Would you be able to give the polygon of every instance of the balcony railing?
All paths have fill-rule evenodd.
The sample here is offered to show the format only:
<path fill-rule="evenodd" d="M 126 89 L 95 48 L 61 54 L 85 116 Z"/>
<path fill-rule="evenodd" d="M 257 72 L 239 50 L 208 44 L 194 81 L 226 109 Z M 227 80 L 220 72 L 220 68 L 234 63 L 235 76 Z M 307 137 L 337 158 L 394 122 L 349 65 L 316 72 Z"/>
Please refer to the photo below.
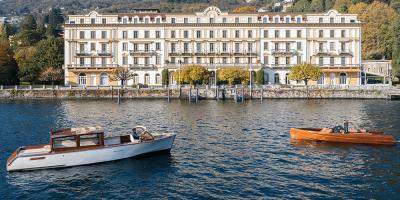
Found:
<path fill-rule="evenodd" d="M 328 50 L 326 49 L 316 49 L 315 52 L 317 54 L 328 54 Z"/>
<path fill-rule="evenodd" d="M 254 49 L 247 50 L 249 49 L 245 50 L 246 54 L 257 54 L 257 51 Z"/>
<path fill-rule="evenodd" d="M 230 50 L 228 49 L 222 49 L 220 52 L 220 54 L 230 54 Z"/>
<path fill-rule="evenodd" d="M 338 50 L 340 55 L 341 54 L 344 55 L 342 54 L 346 54 L 350 55 L 351 54 L 349 49 L 340 49 Z"/>
<path fill-rule="evenodd" d="M 236 54 L 243 54 L 243 50 L 241 49 L 235 49 L 233 53 Z"/>
<path fill-rule="evenodd" d="M 131 55 L 132 54 L 151 54 L 155 51 L 152 49 L 147 49 L 141 50 L 137 49 L 135 50 L 131 50 L 129 51 Z"/>
<path fill-rule="evenodd" d="M 204 54 L 204 50 L 200 49 L 198 49 L 194 51 L 196 52 L 194 53 L 199 54 Z"/>
<path fill-rule="evenodd" d="M 215 54 L 216 52 L 216 50 L 212 49 L 208 49 L 210 50 L 206 53 L 211 54 Z"/>
<path fill-rule="evenodd" d="M 324 69 L 359 69 L 360 67 L 360 65 L 358 64 L 325 64 L 321 65 L 316 65 Z"/>
<path fill-rule="evenodd" d="M 76 56 L 79 56 L 86 55 L 90 54 L 90 51 L 82 50 L 77 50 L 76 52 Z"/>
<path fill-rule="evenodd" d="M 67 69 L 98 69 L 106 69 L 115 68 L 119 66 L 115 64 L 114 64 L 68 64 L 64 66 Z"/>
<path fill-rule="evenodd" d="M 294 49 L 271 49 L 272 54 L 296 54 L 296 50 Z"/>
<path fill-rule="evenodd" d="M 101 55 L 111 55 L 111 52 L 108 50 L 100 50 L 96 52 L 98 53 L 96 54 Z"/>
<path fill-rule="evenodd" d="M 220 68 L 227 68 L 232 67 L 245 68 L 249 69 L 250 68 L 250 64 L 246 63 L 216 63 L 218 64 L 210 63 L 199 63 L 197 64 L 205 67 L 209 69 Z M 182 68 L 189 65 L 194 65 L 191 63 L 183 63 L 179 64 L 171 63 L 169 64 L 165 64 L 164 66 L 165 68 L 174 69 Z M 262 67 L 262 64 L 258 63 L 252 63 L 251 65 L 252 69 L 258 69 Z"/>
<path fill-rule="evenodd" d="M 129 68 L 133 69 L 137 69 L 150 68 L 152 69 L 156 66 L 153 64 L 129 64 Z"/>
<path fill-rule="evenodd" d="M 169 49 L 169 54 L 175 54 L 179 55 L 179 49 Z"/>
<path fill-rule="evenodd" d="M 280 68 L 284 69 L 285 68 L 291 68 L 291 67 L 295 65 L 293 64 L 270 64 L 270 67 L 273 68 Z"/>

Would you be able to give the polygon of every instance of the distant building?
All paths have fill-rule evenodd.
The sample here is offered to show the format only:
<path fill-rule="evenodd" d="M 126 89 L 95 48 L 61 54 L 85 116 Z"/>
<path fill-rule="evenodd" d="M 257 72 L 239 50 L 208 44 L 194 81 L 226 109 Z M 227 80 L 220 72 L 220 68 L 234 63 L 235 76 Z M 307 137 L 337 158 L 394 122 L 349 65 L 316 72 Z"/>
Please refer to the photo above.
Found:
<path fill-rule="evenodd" d="M 263 7 L 259 9 L 258 12 L 267 12 L 269 10 L 267 8 Z"/>
<path fill-rule="evenodd" d="M 392 69 L 392 61 L 390 60 L 363 60 L 361 61 L 362 71 L 362 82 L 366 84 L 386 84 L 390 81 L 389 76 L 390 76 L 390 72 Z"/>
<path fill-rule="evenodd" d="M 274 4 L 274 7 L 278 7 L 282 6 L 282 3 L 280 2 L 278 2 Z"/>

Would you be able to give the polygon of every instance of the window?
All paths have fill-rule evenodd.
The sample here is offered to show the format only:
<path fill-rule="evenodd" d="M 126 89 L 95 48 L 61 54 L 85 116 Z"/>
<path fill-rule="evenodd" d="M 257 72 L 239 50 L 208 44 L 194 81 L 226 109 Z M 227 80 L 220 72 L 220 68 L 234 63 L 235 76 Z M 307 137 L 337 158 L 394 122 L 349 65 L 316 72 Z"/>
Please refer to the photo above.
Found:
<path fill-rule="evenodd" d="M 248 43 L 248 51 L 251 52 L 252 50 L 252 43 Z"/>
<path fill-rule="evenodd" d="M 210 38 L 214 38 L 214 31 L 210 31 L 210 35 L 209 33 L 210 37 Z"/>
<path fill-rule="evenodd" d="M 277 84 L 279 83 L 279 74 L 275 74 L 274 77 L 274 83 Z"/>
<path fill-rule="evenodd" d="M 146 84 L 150 83 L 149 74 L 145 74 L 145 84 Z"/>
<path fill-rule="evenodd" d="M 301 17 L 297 17 L 297 23 L 301 23 Z"/>
<path fill-rule="evenodd" d="M 268 42 L 264 42 L 264 50 L 268 50 Z"/>
<path fill-rule="evenodd" d="M 267 23 L 268 18 L 266 17 L 263 18 L 263 23 Z"/>
<path fill-rule="evenodd" d="M 134 64 L 138 64 L 138 58 L 136 57 L 134 57 Z"/>
<path fill-rule="evenodd" d="M 91 31 L 91 39 L 95 39 L 95 31 Z"/>
<path fill-rule="evenodd" d="M 149 18 L 145 18 L 145 23 L 148 24 L 149 22 Z"/>
<path fill-rule="evenodd" d="M 341 37 L 344 38 L 345 36 L 345 30 L 342 30 L 341 33 Z"/>
<path fill-rule="evenodd" d="M 156 31 L 156 38 L 160 38 L 160 31 Z"/>
<path fill-rule="evenodd" d="M 171 18 L 171 23 L 175 23 L 175 18 Z"/>
<path fill-rule="evenodd" d="M 84 50 L 84 44 L 80 44 L 80 51 L 83 52 Z"/>
<path fill-rule="evenodd" d="M 102 37 L 103 39 L 106 38 L 106 31 L 102 31 Z"/>
<path fill-rule="evenodd" d="M 355 20 L 350 20 L 350 23 L 355 23 Z"/>
<path fill-rule="evenodd" d="M 334 38 L 334 30 L 330 30 L 330 37 L 333 38 Z"/>
<path fill-rule="evenodd" d="M 214 53 L 214 43 L 210 43 L 209 45 L 210 49 L 210 52 L 213 53 Z"/>
<path fill-rule="evenodd" d="M 225 57 L 223 57 L 223 63 L 227 63 L 227 58 Z"/>
<path fill-rule="evenodd" d="M 264 38 L 268 38 L 268 30 L 264 30 Z"/>
<path fill-rule="evenodd" d="M 123 31 L 123 38 L 127 38 L 127 31 Z"/>
<path fill-rule="evenodd" d="M 123 57 L 123 64 L 126 65 L 127 63 L 127 57 Z"/>
<path fill-rule="evenodd" d="M 322 38 L 323 36 L 323 30 L 319 30 L 319 37 Z"/>
<path fill-rule="evenodd" d="M 79 73 L 78 78 L 78 84 L 79 86 L 83 86 L 86 85 L 86 74 L 84 73 Z"/>
<path fill-rule="evenodd" d="M 264 56 L 264 64 L 268 64 L 268 56 Z"/>
<path fill-rule="evenodd" d="M 134 38 L 138 38 L 138 31 L 134 31 Z"/>
<path fill-rule="evenodd" d="M 275 51 L 278 51 L 279 49 L 279 43 L 275 43 Z"/>
<path fill-rule="evenodd" d="M 319 23 L 323 23 L 323 18 L 319 18 Z"/>
<path fill-rule="evenodd" d="M 279 30 L 275 30 L 275 38 L 279 38 Z"/>
<path fill-rule="evenodd" d="M 346 64 L 345 59 L 345 57 L 341 57 L 341 64 L 344 65 Z"/>
<path fill-rule="evenodd" d="M 330 66 L 334 66 L 334 57 L 330 57 Z"/>
<path fill-rule="evenodd" d="M 235 43 L 235 53 L 240 53 L 239 44 L 240 43 Z"/>
<path fill-rule="evenodd" d="M 127 24 L 127 18 L 123 18 L 123 24 Z"/>
<path fill-rule="evenodd" d="M 91 24 L 95 24 L 95 19 L 91 19 Z"/>
<path fill-rule="evenodd" d="M 227 43 L 223 43 L 223 52 L 227 52 Z"/>
<path fill-rule="evenodd" d="M 225 31 L 221 32 L 223 33 L 223 38 L 226 38 L 227 36 L 227 31 Z"/>
<path fill-rule="evenodd" d="M 188 63 L 188 58 L 186 56 L 183 61 L 184 63 Z"/>
<path fill-rule="evenodd" d="M 95 43 L 91 43 L 91 50 L 94 51 L 95 49 Z"/>
<path fill-rule="evenodd" d="M 269 84 L 269 74 L 268 73 L 264 73 L 264 82 L 265 84 Z"/>
<path fill-rule="evenodd" d="M 341 50 L 344 51 L 345 51 L 345 49 L 346 43 L 341 43 Z"/>
<path fill-rule="evenodd" d="M 325 76 L 323 73 L 319 79 L 318 78 L 317 84 L 319 85 L 323 85 L 325 81 Z"/>
<path fill-rule="evenodd" d="M 175 38 L 175 31 L 171 31 L 171 38 Z"/>
<path fill-rule="evenodd" d="M 323 57 L 319 57 L 319 66 L 323 66 Z"/>
<path fill-rule="evenodd" d="M 235 63 L 240 63 L 240 58 L 239 57 L 235 57 Z"/>
<path fill-rule="evenodd" d="M 239 18 L 235 18 L 235 23 L 239 23 Z"/>
<path fill-rule="evenodd" d="M 334 42 L 330 42 L 330 50 L 334 50 L 335 49 L 334 46 Z"/>
<path fill-rule="evenodd" d="M 297 49 L 300 50 L 301 50 L 301 45 L 302 43 L 301 42 L 297 42 Z"/>
<path fill-rule="evenodd" d="M 160 84 L 161 83 L 161 79 L 160 74 L 157 74 L 156 77 L 156 84 Z"/>
<path fill-rule="evenodd" d="M 240 35 L 238 30 L 236 30 L 235 33 L 235 38 L 239 38 Z"/>
<path fill-rule="evenodd" d="M 201 49 L 202 51 L 201 44 L 202 43 L 198 43 L 196 44 L 197 46 L 197 50 L 196 48 L 197 52 L 201 53 L 202 52 Z"/>
<path fill-rule="evenodd" d="M 297 30 L 297 38 L 301 38 L 301 30 Z"/>
<path fill-rule="evenodd" d="M 149 38 L 149 31 L 145 31 L 145 38 Z"/>
<path fill-rule="evenodd" d="M 101 58 L 101 64 L 104 65 L 106 64 L 106 58 Z"/>
<path fill-rule="evenodd" d="M 197 23 L 201 23 L 201 19 L 199 18 L 197 18 Z"/>
<path fill-rule="evenodd" d="M 106 19 L 102 19 L 102 24 L 106 24 Z"/>
<path fill-rule="evenodd" d="M 137 24 L 138 22 L 138 18 L 134 18 L 134 23 Z"/>
<path fill-rule="evenodd" d="M 301 57 L 302 56 L 297 56 L 297 63 L 300 64 L 302 62 Z"/>
<path fill-rule="evenodd" d="M 149 51 L 149 44 L 145 44 L 145 50 L 146 52 Z"/>
<path fill-rule="evenodd" d="M 84 31 L 80 31 L 80 39 L 84 39 Z"/>
<path fill-rule="evenodd" d="M 346 74 L 342 72 L 341 74 L 340 72 L 339 79 L 339 84 L 347 84 L 347 75 Z"/>
<path fill-rule="evenodd" d="M 334 18 L 330 18 L 330 23 L 334 23 Z"/>
<path fill-rule="evenodd" d="M 345 18 L 341 18 L 341 23 L 345 23 Z"/>
<path fill-rule="evenodd" d="M 134 51 L 138 51 L 138 44 L 134 44 Z"/>
<path fill-rule="evenodd" d="M 80 58 L 80 64 L 82 65 L 86 63 L 84 61 L 86 60 L 84 58 Z"/>
<path fill-rule="evenodd" d="M 286 38 L 290 38 L 290 30 L 286 30 Z"/>
<path fill-rule="evenodd" d="M 197 63 L 201 63 L 201 58 L 199 57 L 197 57 Z"/>
<path fill-rule="evenodd" d="M 175 43 L 171 43 L 171 52 L 174 53 L 175 53 L 176 49 L 175 48 Z"/>
<path fill-rule="evenodd" d="M 171 63 L 175 63 L 175 57 L 172 57 L 171 59 Z"/>
<path fill-rule="evenodd" d="M 274 20 L 275 23 L 278 23 L 279 22 L 279 18 L 277 17 L 275 17 Z"/>
<path fill-rule="evenodd" d="M 184 43 L 184 53 L 188 53 L 188 43 Z"/>
<path fill-rule="evenodd" d="M 84 19 L 80 19 L 80 24 L 84 24 Z"/>
<path fill-rule="evenodd" d="M 214 59 L 212 58 L 210 58 L 210 63 L 214 63 Z"/>
<path fill-rule="evenodd" d="M 188 23 L 188 18 L 184 18 L 184 23 Z"/>
<path fill-rule="evenodd" d="M 248 59 L 247 63 L 252 63 L 252 58 L 250 57 L 248 57 Z"/>
<path fill-rule="evenodd" d="M 252 18 L 250 17 L 248 17 L 248 23 L 252 23 Z"/>
<path fill-rule="evenodd" d="M 221 23 L 226 23 L 226 18 L 223 18 L 223 22 Z"/>
<path fill-rule="evenodd" d="M 161 18 L 156 18 L 156 23 L 159 24 L 161 20 L 159 19 Z"/>
<path fill-rule="evenodd" d="M 252 31 L 250 29 L 248 32 L 248 38 L 252 38 Z"/>
<path fill-rule="evenodd" d="M 160 64 L 160 57 L 156 57 L 156 64 Z"/>
<path fill-rule="evenodd" d="M 289 23 L 289 17 L 286 17 L 285 20 L 286 23 Z"/>
<path fill-rule="evenodd" d="M 100 85 L 103 86 L 107 86 L 108 84 L 108 74 L 104 72 L 100 74 Z"/>
<path fill-rule="evenodd" d="M 106 44 L 102 44 L 102 50 L 103 52 L 106 51 Z"/>
<path fill-rule="evenodd" d="M 145 57 L 144 62 L 145 60 L 145 65 L 148 65 L 149 63 L 149 58 L 147 57 Z"/>
<path fill-rule="evenodd" d="M 197 31 L 197 38 L 201 38 L 201 31 Z"/>
<path fill-rule="evenodd" d="M 126 51 L 127 49 L 127 43 L 123 43 L 123 50 Z"/>
<path fill-rule="evenodd" d="M 95 63 L 95 58 L 91 58 L 91 63 L 90 61 L 91 67 L 94 67 Z M 92 84 L 90 85 L 94 85 L 96 84 Z"/>
<path fill-rule="evenodd" d="M 275 57 L 275 64 L 278 65 L 279 65 L 279 57 Z"/>
<path fill-rule="evenodd" d="M 289 74 L 286 74 L 285 77 L 285 83 L 288 85 L 290 85 Z"/>
<path fill-rule="evenodd" d="M 156 50 L 160 50 L 160 43 L 156 43 Z"/>
<path fill-rule="evenodd" d="M 214 18 L 210 18 L 210 23 L 214 23 Z"/>
<path fill-rule="evenodd" d="M 138 83 L 138 75 L 136 74 L 134 74 L 133 79 L 133 83 L 136 84 Z"/>
<path fill-rule="evenodd" d="M 286 59 L 286 62 L 284 63 L 289 64 L 290 64 L 290 57 L 286 57 L 285 61 Z"/>

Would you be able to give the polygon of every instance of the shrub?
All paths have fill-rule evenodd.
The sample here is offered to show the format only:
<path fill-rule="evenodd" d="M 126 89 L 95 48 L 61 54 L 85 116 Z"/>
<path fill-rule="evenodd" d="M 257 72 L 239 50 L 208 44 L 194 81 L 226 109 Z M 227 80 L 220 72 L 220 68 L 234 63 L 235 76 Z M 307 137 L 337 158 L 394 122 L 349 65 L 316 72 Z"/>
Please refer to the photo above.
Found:
<path fill-rule="evenodd" d="M 162 72 L 162 84 L 163 86 L 168 85 L 168 69 L 164 69 Z"/>
<path fill-rule="evenodd" d="M 365 57 L 365 60 L 381 60 L 383 56 L 379 53 L 377 52 L 372 52 L 368 53 Z"/>
<path fill-rule="evenodd" d="M 257 71 L 256 78 L 256 84 L 258 85 L 262 85 L 264 82 L 264 71 L 265 70 L 261 69 Z"/>
<path fill-rule="evenodd" d="M 363 89 L 359 89 L 358 92 L 359 93 L 361 93 L 359 94 L 363 93 Z"/>

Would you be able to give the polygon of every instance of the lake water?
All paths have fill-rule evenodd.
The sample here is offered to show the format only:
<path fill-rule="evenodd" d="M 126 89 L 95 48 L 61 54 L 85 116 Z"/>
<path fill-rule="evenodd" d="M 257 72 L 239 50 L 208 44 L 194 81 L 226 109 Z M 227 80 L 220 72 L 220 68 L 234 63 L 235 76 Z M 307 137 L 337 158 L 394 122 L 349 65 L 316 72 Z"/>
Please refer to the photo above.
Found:
<path fill-rule="evenodd" d="M 400 194 L 400 146 L 358 145 L 317 142 L 291 141 L 289 127 L 333 127 L 336 122 L 342 123 L 343 118 L 351 121 L 350 127 L 359 127 L 381 131 L 393 135 L 396 141 L 400 141 L 400 101 L 372 100 L 326 100 L 280 99 L 273 100 L 265 99 L 262 103 L 258 100 L 236 103 L 232 100 L 228 101 L 205 101 L 193 102 L 173 100 L 169 103 L 165 100 L 123 100 L 119 106 L 116 99 L 96 100 L 62 100 L 38 99 L 34 100 L 0 100 L 0 161 L 0 195 L 2 199 L 55 199 L 100 199 L 151 199 L 155 198 L 168 199 L 230 199 L 234 198 L 265 199 L 275 198 L 294 199 L 398 199 Z M 103 127 L 107 136 L 126 134 L 134 125 L 143 125 L 154 131 L 178 133 L 170 154 L 126 159 L 114 162 L 66 168 L 7 173 L 5 166 L 7 159 L 18 147 L 38 144 L 49 143 L 49 132 L 56 129 L 98 125 Z"/>

